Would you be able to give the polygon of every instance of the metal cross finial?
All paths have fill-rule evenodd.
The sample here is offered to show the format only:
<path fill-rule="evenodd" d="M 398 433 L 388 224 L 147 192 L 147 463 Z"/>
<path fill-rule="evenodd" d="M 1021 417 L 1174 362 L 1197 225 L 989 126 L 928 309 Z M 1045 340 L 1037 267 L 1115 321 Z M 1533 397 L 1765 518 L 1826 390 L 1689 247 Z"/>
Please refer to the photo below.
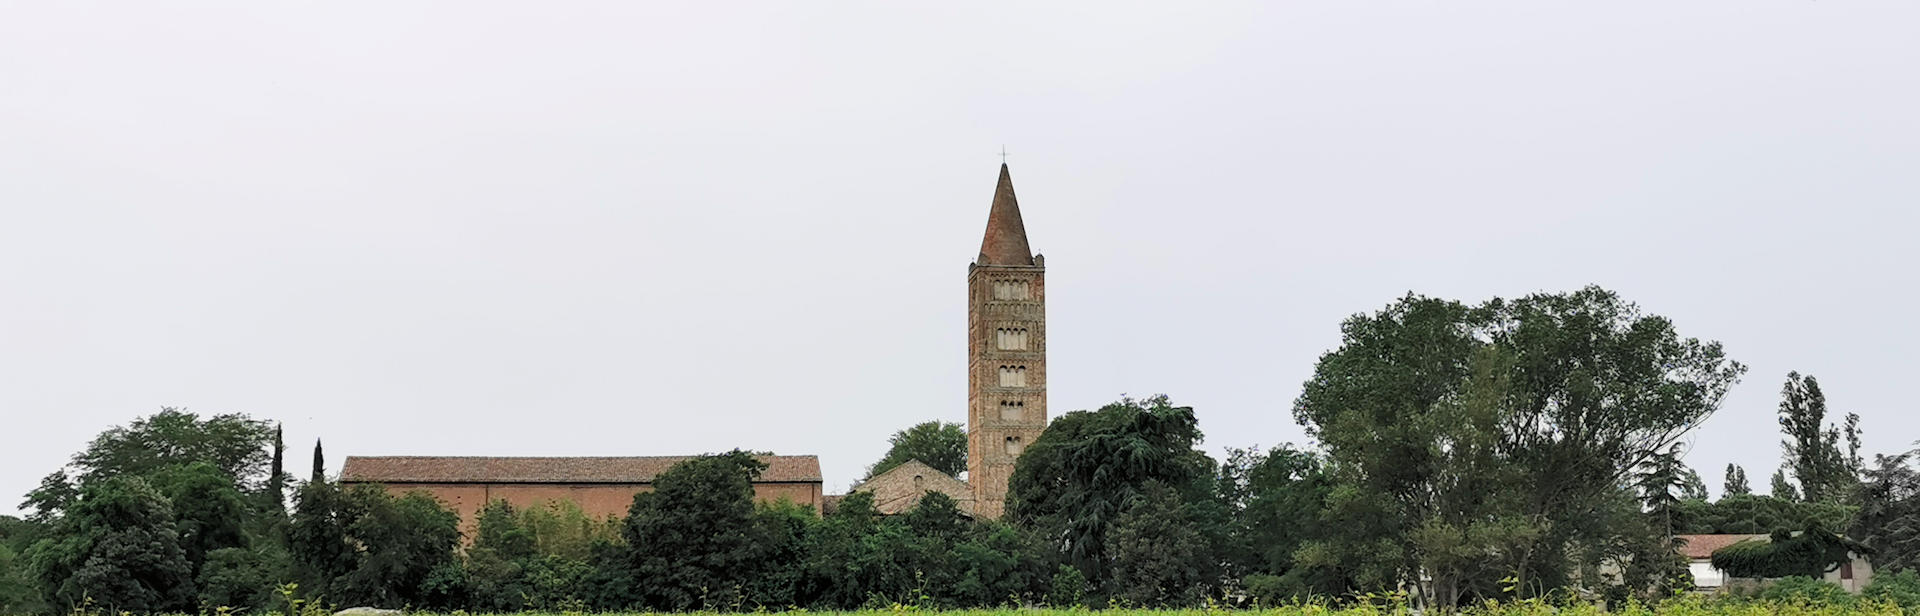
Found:
<path fill-rule="evenodd" d="M 1008 154 L 1003 144 L 1000 154 L 1002 158 L 1003 165 L 1007 164 L 1006 163 Z"/>

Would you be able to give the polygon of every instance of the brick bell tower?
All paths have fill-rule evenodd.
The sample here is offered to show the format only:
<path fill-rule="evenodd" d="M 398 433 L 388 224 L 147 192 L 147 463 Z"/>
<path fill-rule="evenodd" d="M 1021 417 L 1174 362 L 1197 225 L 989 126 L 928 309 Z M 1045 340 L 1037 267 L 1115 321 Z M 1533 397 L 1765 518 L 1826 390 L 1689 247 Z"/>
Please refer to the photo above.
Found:
<path fill-rule="evenodd" d="M 969 360 L 968 481 L 973 488 L 975 514 L 992 520 L 1001 517 L 1015 459 L 1047 426 L 1044 258 L 1031 252 L 1007 166 L 1002 164 L 980 253 L 968 270 L 968 354 Z"/>

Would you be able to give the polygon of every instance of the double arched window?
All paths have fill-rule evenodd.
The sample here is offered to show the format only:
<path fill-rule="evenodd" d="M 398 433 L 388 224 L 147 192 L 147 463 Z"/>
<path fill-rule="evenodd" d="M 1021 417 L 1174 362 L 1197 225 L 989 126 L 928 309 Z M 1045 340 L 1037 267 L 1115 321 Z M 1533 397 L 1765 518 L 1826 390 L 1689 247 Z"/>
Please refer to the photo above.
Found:
<path fill-rule="evenodd" d="M 1008 366 L 1004 365 L 999 367 L 999 373 L 998 384 L 1002 387 L 1027 387 L 1027 367 L 1023 366 Z"/>

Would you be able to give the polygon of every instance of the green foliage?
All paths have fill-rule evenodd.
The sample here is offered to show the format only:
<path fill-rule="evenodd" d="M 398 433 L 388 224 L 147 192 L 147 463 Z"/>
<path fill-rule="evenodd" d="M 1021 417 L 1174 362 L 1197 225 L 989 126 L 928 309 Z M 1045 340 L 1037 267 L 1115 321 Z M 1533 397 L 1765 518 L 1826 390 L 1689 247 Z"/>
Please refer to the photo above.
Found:
<path fill-rule="evenodd" d="M 1740 495 L 1751 495 L 1751 487 L 1746 473 L 1742 467 L 1728 463 L 1723 481 L 1723 498 Z"/>
<path fill-rule="evenodd" d="M 1909 614 L 1920 613 L 1920 572 L 1909 569 L 1893 572 L 1885 572 L 1877 574 L 1862 592 L 1862 598 L 1871 601 L 1880 601 L 1899 606 Z"/>
<path fill-rule="evenodd" d="M 246 547 L 248 539 L 243 530 L 249 513 L 245 498 L 225 473 L 210 463 L 197 462 L 186 465 L 170 467 L 156 473 L 152 484 L 171 502 L 180 544 L 197 575 L 210 552 L 227 548 Z"/>
<path fill-rule="evenodd" d="M 1620 538 L 1645 527 L 1636 521 L 1600 514 L 1631 470 L 1660 453 L 1714 411 L 1745 367 L 1726 359 L 1718 344 L 1679 337 L 1667 319 L 1645 314 L 1607 290 L 1591 287 L 1571 293 L 1489 301 L 1476 306 L 1412 295 L 1376 314 L 1356 316 L 1345 322 L 1341 347 L 1323 356 L 1294 408 L 1295 417 L 1322 441 L 1343 485 L 1329 499 L 1332 514 L 1380 515 L 1379 532 L 1305 547 L 1302 554 L 1322 563 L 1393 557 L 1398 565 L 1382 572 L 1375 563 L 1355 572 L 1357 583 L 1390 587 L 1419 575 L 1427 558 L 1412 536 L 1438 521 L 1471 536 L 1457 520 L 1486 520 L 1541 529 L 1539 534 L 1519 533 L 1497 550 L 1515 560 L 1513 587 L 1522 595 L 1570 583 L 1574 563 L 1589 566 L 1619 555 Z M 1492 573 L 1472 573 L 1463 588 L 1487 588 Z M 1491 503 L 1480 495 L 1512 499 Z"/>
<path fill-rule="evenodd" d="M 0 614 L 22 614 L 41 610 L 38 594 L 27 577 L 26 564 L 21 558 L 7 535 L 9 523 L 14 521 L 0 515 Z"/>
<path fill-rule="evenodd" d="M 1168 606 L 1197 605 L 1208 593 L 1210 584 L 1219 574 L 1213 547 L 1196 528 L 1197 524 L 1176 492 L 1164 485 L 1150 484 L 1141 498 L 1116 519 L 1109 531 L 1108 556 L 1111 560 L 1108 595 L 1133 606 Z"/>
<path fill-rule="evenodd" d="M 1060 565 L 1049 581 L 1046 601 L 1049 606 L 1060 608 L 1083 607 L 1089 582 L 1078 569 L 1068 565 Z"/>
<path fill-rule="evenodd" d="M 766 466 L 747 452 L 736 450 L 725 454 L 701 456 L 676 465 L 655 478 L 654 491 L 636 495 L 623 531 L 629 550 L 640 605 L 665 610 L 715 609 L 744 604 L 743 587 L 766 568 L 786 564 L 767 561 L 771 555 L 756 517 L 751 482 Z"/>
<path fill-rule="evenodd" d="M 285 552 L 276 548 L 245 548 L 229 547 L 214 550 L 208 553 L 196 580 L 199 591 L 198 604 L 208 606 L 222 606 L 256 612 L 272 607 L 277 595 L 273 589 L 286 578 L 289 564 Z"/>
<path fill-rule="evenodd" d="M 262 488 L 271 461 L 267 449 L 274 433 L 268 423 L 238 414 L 217 415 L 203 420 L 188 411 L 164 407 L 160 412 L 102 432 L 86 448 L 72 457 L 69 466 L 47 476 L 39 488 L 29 493 L 25 505 L 40 520 L 50 520 L 64 510 L 87 483 L 115 477 L 153 477 L 165 470 L 201 463 L 210 465 L 245 492 Z"/>
<path fill-rule="evenodd" d="M 917 460 L 941 472 L 957 477 L 967 470 L 967 437 L 964 427 L 958 423 L 935 421 L 929 421 L 912 426 L 889 437 L 890 448 L 883 458 L 868 468 L 865 478 L 871 478 L 910 460 Z"/>
<path fill-rule="evenodd" d="M 1802 529 L 1814 524 L 1826 528 L 1847 528 L 1854 516 L 1855 507 L 1829 502 L 1806 502 L 1768 496 L 1747 494 L 1728 496 L 1711 503 L 1703 501 L 1682 501 L 1676 515 L 1680 532 L 1688 534 L 1768 534 L 1779 529 Z"/>
<path fill-rule="evenodd" d="M 165 497 L 140 478 L 115 477 L 89 482 L 54 528 L 28 551 L 33 573 L 43 593 L 50 601 L 60 605 L 79 605 L 88 600 L 111 610 L 141 613 L 187 610 L 194 606 L 195 592 L 191 566 L 179 542 L 173 512 Z"/>
<path fill-rule="evenodd" d="M 1855 553 L 1870 553 L 1870 548 L 1816 526 L 1797 533 L 1776 530 L 1767 541 L 1747 540 L 1715 551 L 1710 559 L 1714 567 L 1733 577 L 1752 578 L 1777 578 L 1795 576 L 1818 577 L 1850 560 Z"/>
<path fill-rule="evenodd" d="M 1847 499 L 1856 487 L 1861 469 L 1858 451 L 1858 415 L 1849 414 L 1843 427 L 1824 425 L 1827 409 L 1823 393 L 1814 377 L 1790 372 L 1783 387 L 1778 420 L 1784 434 L 1782 443 L 1784 464 L 1798 481 L 1800 496 L 1806 500 L 1835 502 Z"/>
<path fill-rule="evenodd" d="M 1876 456 L 1874 467 L 1864 472 L 1865 480 L 1859 492 L 1860 509 L 1851 533 L 1876 551 L 1873 560 L 1875 566 L 1887 571 L 1920 570 L 1920 471 L 1916 471 L 1911 462 L 1920 452 L 1916 450 L 1893 456 Z"/>
<path fill-rule="evenodd" d="M 1761 588 L 1758 594 L 1759 598 L 1769 601 L 1784 603 L 1804 603 L 1833 606 L 1848 606 L 1853 604 L 1853 597 L 1843 588 L 1837 584 L 1813 577 L 1796 575 L 1774 581 Z"/>
<path fill-rule="evenodd" d="M 1772 476 L 1770 482 L 1769 494 L 1774 498 L 1790 500 L 1800 500 L 1801 494 L 1793 483 L 1788 480 L 1785 470 L 1777 470 Z"/>
<path fill-rule="evenodd" d="M 1107 530 L 1132 504 L 1145 497 L 1150 485 L 1159 484 L 1181 491 L 1185 501 L 1195 502 L 1212 497 L 1212 461 L 1194 447 L 1201 437 L 1192 408 L 1175 406 L 1163 395 L 1143 400 L 1124 399 L 1095 411 L 1074 411 L 1055 420 L 1020 457 L 1010 481 L 1006 516 L 1014 525 L 1042 537 L 1057 538 L 1061 557 L 1089 577 L 1097 587 L 1106 587 L 1108 557 Z"/>
<path fill-rule="evenodd" d="M 288 546 L 295 570 L 311 593 L 334 602 L 357 605 L 409 605 L 433 607 L 448 596 L 444 588 L 427 586 L 430 579 L 445 583 L 448 569 L 457 565 L 455 550 L 459 543 L 458 516 L 424 493 L 414 492 L 396 498 L 379 486 L 360 485 L 344 490 L 328 483 L 311 483 L 302 487 L 288 531 Z"/>
<path fill-rule="evenodd" d="M 1233 539 L 1227 542 L 1227 559 L 1247 574 L 1247 579 L 1264 574 L 1278 582 L 1280 576 L 1290 576 L 1290 582 L 1296 582 L 1288 596 L 1299 594 L 1344 595 L 1351 585 L 1332 568 L 1298 566 L 1294 555 L 1311 542 L 1327 540 L 1337 527 L 1322 520 L 1334 485 L 1323 460 L 1315 454 L 1285 444 L 1262 454 L 1246 451 L 1231 451 L 1222 472 L 1225 477 L 1244 476 L 1244 488 L 1237 488 L 1234 480 L 1228 480 L 1222 490 L 1227 500 L 1239 504 Z M 1279 601 L 1279 596 L 1255 594 Z M 1270 586 L 1266 593 L 1280 587 Z"/>

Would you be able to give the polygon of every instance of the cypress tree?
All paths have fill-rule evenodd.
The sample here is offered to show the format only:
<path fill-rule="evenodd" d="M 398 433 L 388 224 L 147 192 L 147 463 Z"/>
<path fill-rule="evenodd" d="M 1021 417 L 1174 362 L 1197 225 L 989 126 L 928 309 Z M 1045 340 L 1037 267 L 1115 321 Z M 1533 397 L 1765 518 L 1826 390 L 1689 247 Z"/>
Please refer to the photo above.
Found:
<path fill-rule="evenodd" d="M 311 483 L 325 483 L 325 463 L 321 439 L 316 439 L 316 443 L 313 454 L 313 461 Z"/>
<path fill-rule="evenodd" d="M 267 495 L 270 506 L 269 511 L 277 514 L 283 514 L 285 505 L 284 492 L 284 455 L 283 430 L 281 426 L 276 424 L 273 446 L 273 454 L 270 466 L 270 474 L 267 480 Z"/>

